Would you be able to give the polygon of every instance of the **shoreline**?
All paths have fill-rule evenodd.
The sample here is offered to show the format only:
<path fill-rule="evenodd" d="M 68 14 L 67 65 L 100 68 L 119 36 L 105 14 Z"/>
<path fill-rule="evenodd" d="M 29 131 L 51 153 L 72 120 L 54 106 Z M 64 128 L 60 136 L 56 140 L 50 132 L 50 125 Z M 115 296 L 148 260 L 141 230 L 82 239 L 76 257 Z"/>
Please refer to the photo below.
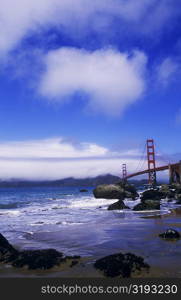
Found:
<path fill-rule="evenodd" d="M 154 217 L 144 217 L 144 219 L 152 220 L 150 222 L 156 222 L 152 230 L 149 234 L 149 240 L 147 235 L 142 242 L 146 243 L 146 239 L 149 244 L 151 244 L 157 239 L 166 248 L 161 251 L 157 246 L 152 255 L 145 255 L 144 251 L 141 251 L 132 245 L 131 250 L 127 249 L 127 253 L 128 252 L 132 252 L 145 258 L 145 262 L 147 262 L 150 266 L 149 273 L 143 272 L 140 275 L 136 274 L 131 277 L 136 278 L 175 278 L 173 277 L 181 278 L 181 272 L 179 271 L 181 267 L 181 263 L 179 257 L 174 257 L 174 251 L 179 252 L 180 254 L 181 245 L 180 241 L 160 241 L 157 236 L 160 231 L 160 227 L 171 227 L 175 226 L 180 228 L 181 226 L 178 222 L 181 215 L 181 209 L 177 208 L 172 210 L 170 214 L 166 215 L 162 215 Z M 89 278 L 105 278 L 105 276 L 99 271 L 92 266 L 96 259 L 101 258 L 101 255 L 97 255 L 95 256 L 91 256 L 81 257 L 80 262 L 76 265 L 71 268 L 66 265 L 53 267 L 52 269 L 48 270 L 27 270 L 26 268 L 18 269 L 8 265 L 9 264 L 0 264 L 0 278 L 19 277 L 24 277 L 29 278 L 34 277 L 36 278 L 41 277 L 50 278 L 48 277 L 61 278 L 82 278 L 80 277 Z M 126 251 L 125 249 L 114 249 L 110 249 L 110 241 L 108 251 L 104 251 L 108 254 L 107 255 L 115 253 L 119 250 L 120 252 L 125 253 Z M 170 250 L 169 256 L 167 250 Z M 165 253 L 167 253 L 167 257 L 165 257 Z M 156 253 L 157 249 L 159 251 Z"/>

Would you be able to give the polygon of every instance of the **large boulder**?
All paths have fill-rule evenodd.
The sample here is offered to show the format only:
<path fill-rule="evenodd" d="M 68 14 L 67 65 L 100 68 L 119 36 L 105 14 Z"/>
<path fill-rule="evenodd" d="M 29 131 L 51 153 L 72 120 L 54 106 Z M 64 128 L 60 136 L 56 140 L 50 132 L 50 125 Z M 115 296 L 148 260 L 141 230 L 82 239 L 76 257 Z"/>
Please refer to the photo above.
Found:
<path fill-rule="evenodd" d="M 176 194 L 177 193 L 181 193 L 181 184 L 177 183 L 173 183 L 175 184 L 170 185 L 170 188 L 175 189 Z"/>
<path fill-rule="evenodd" d="M 121 181 L 118 183 L 116 184 L 119 185 L 125 192 L 125 197 L 128 198 L 132 198 L 133 200 L 137 197 L 139 197 L 139 195 L 136 190 L 135 186 L 126 182 L 122 181 Z"/>
<path fill-rule="evenodd" d="M 0 235 L 0 262 L 5 261 L 3 262 L 7 262 L 11 261 L 17 256 L 18 252 L 8 241 L 1 233 Z"/>
<path fill-rule="evenodd" d="M 164 193 L 159 191 L 160 190 L 148 190 L 144 192 L 143 192 L 141 196 L 141 201 L 144 202 L 146 201 L 144 200 L 160 200 L 164 198 L 165 198 L 165 194 Z"/>
<path fill-rule="evenodd" d="M 10 263 L 15 267 L 21 268 L 22 267 L 28 267 L 28 269 L 49 269 L 55 266 L 68 261 L 70 263 L 70 267 L 71 267 L 77 264 L 80 258 L 79 256 L 63 256 L 63 254 L 54 249 L 35 250 L 17 251 L 7 240 L 1 233 L 0 236 L 0 262 L 6 263 Z"/>
<path fill-rule="evenodd" d="M 133 211 L 138 211 L 153 210 L 160 210 L 160 201 L 152 200 L 147 200 L 145 201 L 140 203 L 135 206 L 134 205 Z"/>
<path fill-rule="evenodd" d="M 15 249 L 8 241 L 0 232 L 0 251 L 15 251 Z"/>
<path fill-rule="evenodd" d="M 111 255 L 110 255 L 100 259 L 95 262 L 94 267 L 99 270 L 104 272 L 102 273 L 107 277 L 120 277 L 127 278 L 131 277 L 131 275 L 137 271 L 140 273 L 143 270 L 148 272 L 149 268 L 150 268 L 148 264 L 144 262 L 144 258 L 135 255 L 131 253 L 121 254 L 123 253 L 119 253 Z"/>
<path fill-rule="evenodd" d="M 107 184 L 97 186 L 93 191 L 95 198 L 115 199 L 119 199 L 124 200 L 125 198 L 129 198 L 134 199 L 139 196 L 134 186 L 127 183 L 122 182 L 118 182 L 120 183 L 107 185 Z"/>
<path fill-rule="evenodd" d="M 108 185 L 104 184 L 105 185 L 100 185 L 96 187 L 93 191 L 93 193 L 96 199 L 97 198 L 114 199 L 119 199 L 123 200 L 125 197 L 125 193 L 124 189 L 120 186 L 116 184 L 112 184 Z"/>
<path fill-rule="evenodd" d="M 138 194 L 136 189 L 134 185 L 126 183 L 123 183 L 121 184 L 122 188 L 126 191 L 124 192 L 130 193 L 132 198 L 135 197 L 133 198 L 139 197 L 139 194 Z"/>
<path fill-rule="evenodd" d="M 174 199 L 176 194 L 176 189 L 174 185 L 163 184 L 159 190 L 162 194 L 163 192 L 163 198 L 172 199 Z"/>
<path fill-rule="evenodd" d="M 49 269 L 56 265 L 59 265 L 61 261 L 63 258 L 63 254 L 53 249 L 46 249 L 44 250 L 32 250 L 19 252 L 19 253 L 16 258 L 15 260 L 14 258 L 12 265 L 15 267 L 22 267 L 26 266 L 30 269 Z"/>
<path fill-rule="evenodd" d="M 175 240 L 180 239 L 181 236 L 179 232 L 175 230 L 170 228 L 171 229 L 167 229 L 164 233 L 160 234 L 159 233 L 159 237 L 160 237 L 167 240 Z"/>
<path fill-rule="evenodd" d="M 175 184 L 175 199 L 178 201 L 175 203 L 180 204 L 181 204 L 181 185 L 179 184 Z"/>
<path fill-rule="evenodd" d="M 181 204 L 181 194 L 178 194 L 176 197 L 177 202 L 175 203 L 177 204 Z"/>
<path fill-rule="evenodd" d="M 120 200 L 112 204 L 108 207 L 108 210 L 117 210 L 128 209 L 130 208 L 126 206 L 122 200 Z"/>

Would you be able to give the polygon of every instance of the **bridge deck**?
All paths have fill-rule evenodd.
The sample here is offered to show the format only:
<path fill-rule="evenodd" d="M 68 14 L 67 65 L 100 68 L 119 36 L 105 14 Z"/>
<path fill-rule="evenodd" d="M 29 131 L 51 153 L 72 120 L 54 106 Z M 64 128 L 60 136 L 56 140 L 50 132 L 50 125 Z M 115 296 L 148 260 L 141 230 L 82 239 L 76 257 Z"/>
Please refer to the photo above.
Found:
<path fill-rule="evenodd" d="M 176 164 L 172 164 L 159 167 L 155 168 L 156 169 L 151 169 L 151 171 L 161 171 L 168 170 L 170 165 L 170 167 L 175 167 L 179 164 L 177 162 Z M 137 176 L 145 174 L 150 172 L 149 168 L 148 170 L 147 168 L 146 170 L 140 171 L 126 176 L 127 179 Z"/>

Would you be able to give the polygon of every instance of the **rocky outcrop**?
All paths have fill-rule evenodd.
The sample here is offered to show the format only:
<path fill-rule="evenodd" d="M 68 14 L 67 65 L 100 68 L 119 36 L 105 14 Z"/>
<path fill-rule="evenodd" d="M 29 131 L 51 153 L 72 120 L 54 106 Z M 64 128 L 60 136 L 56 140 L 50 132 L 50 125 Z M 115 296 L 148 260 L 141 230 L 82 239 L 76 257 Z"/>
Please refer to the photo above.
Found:
<path fill-rule="evenodd" d="M 89 191 L 86 189 L 80 189 L 81 194 L 82 193 L 87 192 Z"/>
<path fill-rule="evenodd" d="M 96 187 L 93 191 L 95 198 L 115 199 L 119 199 L 123 200 L 126 198 L 128 198 L 135 199 L 138 195 L 134 186 L 125 183 L 121 183 L 121 182 L 117 184 L 105 185 L 100 185 Z"/>
<path fill-rule="evenodd" d="M 108 210 L 117 210 L 128 209 L 130 208 L 126 206 L 122 200 L 120 200 L 112 204 L 108 207 Z"/>
<path fill-rule="evenodd" d="M 138 211 L 153 210 L 160 210 L 160 201 L 152 200 L 147 200 L 145 201 L 140 203 L 136 205 L 133 209 L 133 211 Z"/>
<path fill-rule="evenodd" d="M 161 192 L 165 195 L 165 198 L 173 200 L 174 199 L 178 200 L 179 205 L 180 203 L 179 202 L 181 199 L 181 186 L 180 184 L 176 184 L 166 185 L 166 184 L 161 186 L 160 191 Z"/>
<path fill-rule="evenodd" d="M 8 262 L 13 260 L 18 255 L 18 251 L 12 246 L 2 234 L 0 234 L 0 262 Z"/>
<path fill-rule="evenodd" d="M 107 277 L 118 277 L 128 278 L 132 276 L 136 271 L 140 272 L 144 270 L 148 272 L 149 268 L 150 268 L 148 264 L 144 262 L 144 258 L 135 255 L 131 253 L 121 254 L 123 253 L 118 253 L 116 254 L 110 255 L 100 259 L 95 262 L 94 267 L 99 270 L 104 272 L 102 273 Z"/>
<path fill-rule="evenodd" d="M 160 234 L 159 233 L 159 237 L 160 237 L 167 240 L 175 240 L 180 239 L 181 236 L 179 232 L 175 230 L 170 228 L 171 229 L 167 229 L 164 233 Z"/>
<path fill-rule="evenodd" d="M 115 184 L 110 184 L 112 185 L 100 185 L 96 187 L 93 191 L 93 193 L 96 199 L 97 198 L 114 199 L 119 199 L 123 200 L 125 197 L 125 191 L 120 186 Z"/>
<path fill-rule="evenodd" d="M 157 189 L 156 190 L 150 189 L 152 190 L 146 190 L 146 191 L 142 193 L 141 198 L 141 203 L 137 204 L 133 209 L 135 211 L 155 210 L 160 210 L 160 200 L 164 198 L 165 198 L 165 194 Z"/>
<path fill-rule="evenodd" d="M 179 190 L 177 194 L 176 192 L 175 199 L 177 200 L 176 204 L 181 204 L 181 192 Z"/>
<path fill-rule="evenodd" d="M 159 190 L 163 195 L 164 200 L 166 198 L 170 200 L 175 198 L 175 189 L 171 186 L 173 185 L 169 185 L 165 184 L 164 185 L 163 184 Z"/>
<path fill-rule="evenodd" d="M 60 252 L 59 252 L 54 249 L 37 250 L 17 251 L 7 240 L 1 233 L 0 235 L 0 262 L 6 263 L 10 263 L 15 267 L 21 268 L 22 267 L 26 267 L 29 269 L 49 269 L 57 265 L 59 265 L 66 262 L 70 262 L 70 267 L 71 267 L 79 262 L 80 258 L 79 256 L 72 256 L 74 257 L 69 256 L 65 256 Z"/>
<path fill-rule="evenodd" d="M 175 203 L 180 205 L 181 203 L 181 199 L 180 199 L 176 201 L 177 202 Z"/>
<path fill-rule="evenodd" d="M 122 182 L 120 182 L 119 185 L 123 188 L 127 195 L 126 196 L 127 198 L 131 198 L 134 199 L 140 196 L 138 195 L 140 194 L 138 194 L 134 185 Z"/>
<path fill-rule="evenodd" d="M 148 190 L 144 192 L 143 192 L 141 196 L 141 201 L 144 202 L 146 200 L 155 200 L 157 201 L 162 199 L 165 198 L 165 194 L 162 192 L 158 190 Z"/>
<path fill-rule="evenodd" d="M 25 251 L 19 252 L 16 258 L 12 261 L 12 266 L 20 268 L 26 266 L 29 268 L 27 269 L 49 269 L 56 265 L 58 265 L 62 262 L 63 256 L 63 254 L 53 249 L 48 249 L 44 250 L 37 250 Z"/>

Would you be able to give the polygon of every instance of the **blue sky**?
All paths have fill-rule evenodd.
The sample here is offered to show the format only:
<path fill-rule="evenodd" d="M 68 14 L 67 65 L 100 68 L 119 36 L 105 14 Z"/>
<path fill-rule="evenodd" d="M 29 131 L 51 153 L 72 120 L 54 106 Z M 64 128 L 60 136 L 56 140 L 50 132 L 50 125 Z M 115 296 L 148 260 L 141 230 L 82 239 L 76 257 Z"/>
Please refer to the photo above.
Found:
<path fill-rule="evenodd" d="M 181 4 L 179 0 L 126 0 L 110 0 L 106 1 L 96 0 L 39 0 L 14 0 L 14 7 L 9 0 L 0 0 L 1 7 L 0 16 L 1 27 L 0 48 L 0 156 L 0 178 L 61 178 L 69 176 L 79 177 L 94 176 L 106 173 L 120 174 L 121 164 L 127 161 L 130 172 L 134 171 L 147 138 L 154 138 L 158 146 L 157 151 L 166 154 L 171 161 L 178 160 L 181 147 L 180 133 L 181 127 L 181 87 L 180 83 L 181 49 L 180 23 L 181 19 Z M 164 163 L 160 157 L 158 164 Z"/>

